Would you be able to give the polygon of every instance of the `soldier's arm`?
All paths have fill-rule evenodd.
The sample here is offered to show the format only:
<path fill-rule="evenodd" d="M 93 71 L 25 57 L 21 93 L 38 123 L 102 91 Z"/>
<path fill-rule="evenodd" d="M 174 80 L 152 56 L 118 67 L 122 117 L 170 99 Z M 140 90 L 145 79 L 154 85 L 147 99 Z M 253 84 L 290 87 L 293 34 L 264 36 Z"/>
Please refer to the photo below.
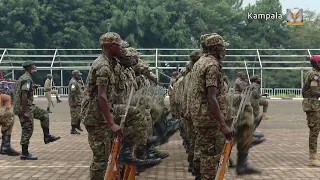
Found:
<path fill-rule="evenodd" d="M 22 84 L 21 89 L 21 96 L 22 100 L 21 98 L 22 103 L 21 101 L 23 112 L 24 113 L 28 113 L 28 93 L 30 90 L 30 88 L 32 84 L 30 81 L 26 81 Z"/>
<path fill-rule="evenodd" d="M 259 90 L 258 86 L 254 86 L 252 92 L 252 97 L 255 97 L 253 98 L 258 99 L 262 97 Z"/>
<path fill-rule="evenodd" d="M 5 102 L 6 111 L 7 109 L 8 111 L 11 107 L 11 97 L 9 95 L 3 94 L 1 96 L 1 101 L 4 102 Z"/>
<path fill-rule="evenodd" d="M 227 126 L 224 119 L 222 114 L 220 110 L 219 104 L 217 100 L 218 88 L 218 74 L 219 72 L 217 67 L 215 66 L 211 66 L 207 69 L 206 73 L 205 80 L 207 91 L 207 97 L 209 108 L 210 113 L 212 114 L 215 119 L 216 120 L 217 120 L 221 127 L 223 127 Z"/>
<path fill-rule="evenodd" d="M 96 76 L 97 76 L 96 85 L 98 88 L 98 100 L 100 109 L 104 116 L 108 124 L 111 126 L 115 124 L 111 115 L 110 108 L 106 94 L 107 94 L 107 87 L 111 84 L 108 84 L 111 72 L 110 68 L 105 66 L 98 70 Z"/>
<path fill-rule="evenodd" d="M 318 85 L 319 81 L 319 76 L 315 75 L 314 75 L 310 77 L 311 84 L 310 85 L 311 95 L 312 97 L 316 97 L 316 98 L 320 97 L 320 91 L 318 87 L 319 83 Z"/>

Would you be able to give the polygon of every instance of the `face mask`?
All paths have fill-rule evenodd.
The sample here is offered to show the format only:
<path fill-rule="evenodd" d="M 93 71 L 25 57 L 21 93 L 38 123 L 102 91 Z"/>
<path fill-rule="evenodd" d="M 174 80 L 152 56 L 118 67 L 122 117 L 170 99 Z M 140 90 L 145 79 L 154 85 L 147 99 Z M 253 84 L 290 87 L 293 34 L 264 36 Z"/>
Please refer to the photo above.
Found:
<path fill-rule="evenodd" d="M 33 73 L 37 72 L 37 69 L 33 69 L 32 68 L 31 73 Z"/>

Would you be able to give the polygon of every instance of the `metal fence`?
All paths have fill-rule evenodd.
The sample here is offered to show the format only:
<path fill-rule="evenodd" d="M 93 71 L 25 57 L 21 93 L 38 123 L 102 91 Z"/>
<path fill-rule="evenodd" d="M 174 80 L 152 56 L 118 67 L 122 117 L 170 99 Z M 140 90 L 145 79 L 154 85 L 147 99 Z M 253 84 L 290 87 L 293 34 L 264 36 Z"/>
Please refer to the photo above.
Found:
<path fill-rule="evenodd" d="M 261 88 L 261 92 L 263 93 L 267 93 L 270 97 L 278 98 L 276 97 L 283 98 L 302 98 L 301 89 L 297 88 Z M 61 97 L 67 97 L 69 93 L 68 87 L 64 86 L 65 87 L 58 87 L 54 88 L 59 91 L 58 92 Z M 44 97 L 44 89 L 42 86 L 34 91 L 34 96 L 37 97 Z M 52 96 L 54 96 L 53 94 Z"/>

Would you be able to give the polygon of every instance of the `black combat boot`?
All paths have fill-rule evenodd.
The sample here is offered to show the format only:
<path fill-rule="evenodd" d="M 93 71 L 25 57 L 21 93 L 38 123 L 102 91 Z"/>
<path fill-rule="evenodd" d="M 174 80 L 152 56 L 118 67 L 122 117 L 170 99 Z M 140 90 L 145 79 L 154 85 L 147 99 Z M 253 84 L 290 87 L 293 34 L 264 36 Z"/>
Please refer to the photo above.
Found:
<path fill-rule="evenodd" d="M 3 135 L 2 137 L 2 141 L 0 150 L 0 154 L 11 156 L 18 156 L 21 154 L 15 150 L 11 147 L 11 135 Z"/>
<path fill-rule="evenodd" d="M 180 121 L 175 119 L 176 120 L 168 119 L 170 120 L 164 119 L 166 120 L 160 120 L 159 122 L 155 123 L 154 128 L 154 135 L 157 136 L 161 137 L 161 144 L 167 143 L 169 139 L 179 128 Z"/>
<path fill-rule="evenodd" d="M 251 147 L 262 143 L 266 140 L 264 137 L 259 138 L 255 137 L 253 137 L 252 143 Z"/>
<path fill-rule="evenodd" d="M 148 149 L 148 154 L 149 152 L 148 157 L 151 159 L 159 159 L 157 158 L 163 159 L 169 156 L 169 154 L 165 152 L 160 152 L 154 147 L 152 147 Z"/>
<path fill-rule="evenodd" d="M 264 134 L 262 133 L 254 132 L 253 135 L 253 137 L 260 138 L 264 137 Z"/>
<path fill-rule="evenodd" d="M 76 130 L 76 125 L 72 125 L 71 131 L 70 134 L 79 134 L 81 133 Z"/>
<path fill-rule="evenodd" d="M 60 97 L 56 96 L 57 103 L 63 102 L 58 98 Z"/>
<path fill-rule="evenodd" d="M 50 135 L 49 130 L 49 128 L 44 128 L 43 126 L 42 130 L 43 128 L 44 140 L 45 144 L 47 144 L 58 140 L 59 138 L 60 140 L 60 137 L 56 137 L 52 135 Z"/>
<path fill-rule="evenodd" d="M 201 180 L 201 176 L 200 169 L 198 169 L 194 168 L 194 172 L 192 174 L 195 178 L 195 180 Z"/>
<path fill-rule="evenodd" d="M 53 113 L 51 112 L 49 107 L 47 107 L 47 112 L 49 113 Z"/>
<path fill-rule="evenodd" d="M 236 167 L 236 171 L 238 175 L 257 174 L 262 172 L 260 171 L 255 169 L 248 164 L 248 150 L 246 149 L 239 149 L 238 147 L 238 161 Z"/>
<path fill-rule="evenodd" d="M 77 129 L 82 132 L 83 132 L 82 128 L 81 127 L 81 122 L 79 122 L 76 127 L 76 129 Z"/>
<path fill-rule="evenodd" d="M 37 160 L 37 157 L 34 156 L 28 152 L 28 145 L 22 145 L 22 153 L 20 157 L 21 160 Z"/>

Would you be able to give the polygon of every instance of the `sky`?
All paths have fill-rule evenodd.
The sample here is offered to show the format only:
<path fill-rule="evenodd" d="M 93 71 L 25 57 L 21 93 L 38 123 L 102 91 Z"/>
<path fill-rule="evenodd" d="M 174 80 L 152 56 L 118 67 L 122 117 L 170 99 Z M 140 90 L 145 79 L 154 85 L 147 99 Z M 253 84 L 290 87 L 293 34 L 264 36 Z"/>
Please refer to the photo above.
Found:
<path fill-rule="evenodd" d="M 280 2 L 282 5 L 283 13 L 287 12 L 286 11 L 286 9 L 297 8 L 301 8 L 305 10 L 309 9 L 310 10 L 320 12 L 317 9 L 317 7 L 320 7 L 320 0 L 280 0 Z M 243 6 L 250 4 L 248 3 L 253 4 L 257 1 L 255 0 L 244 0 L 243 2 Z"/>

